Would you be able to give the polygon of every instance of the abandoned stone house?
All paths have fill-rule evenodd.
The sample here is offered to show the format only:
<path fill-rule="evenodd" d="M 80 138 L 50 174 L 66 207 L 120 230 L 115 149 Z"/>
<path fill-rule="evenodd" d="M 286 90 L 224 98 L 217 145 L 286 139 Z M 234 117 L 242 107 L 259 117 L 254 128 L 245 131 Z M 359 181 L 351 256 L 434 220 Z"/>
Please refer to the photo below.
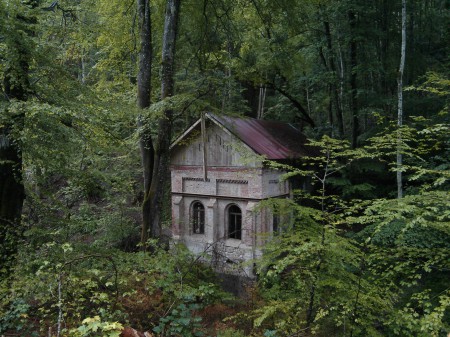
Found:
<path fill-rule="evenodd" d="M 289 181 L 281 178 L 285 171 L 276 170 L 265 164 L 265 160 L 280 161 L 309 155 L 306 137 L 291 124 L 246 118 L 225 117 L 207 113 L 181 135 L 172 145 L 171 167 L 172 229 L 173 239 L 186 245 L 188 249 L 197 254 L 206 252 L 217 269 L 226 273 L 244 273 L 252 277 L 251 265 L 233 271 L 234 266 L 240 266 L 239 262 L 250 261 L 260 256 L 262 246 L 272 233 L 279 230 L 279 218 L 268 210 L 257 206 L 261 201 L 270 198 L 288 198 L 292 195 Z"/>

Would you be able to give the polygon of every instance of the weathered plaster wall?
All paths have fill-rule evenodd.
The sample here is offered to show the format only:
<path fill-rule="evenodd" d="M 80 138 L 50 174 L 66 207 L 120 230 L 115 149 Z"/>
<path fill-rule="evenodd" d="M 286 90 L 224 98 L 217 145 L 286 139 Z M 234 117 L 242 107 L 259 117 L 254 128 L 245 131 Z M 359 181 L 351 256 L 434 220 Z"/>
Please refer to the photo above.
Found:
<path fill-rule="evenodd" d="M 269 169 L 267 168 L 263 170 L 262 175 L 263 179 L 262 184 L 262 190 L 263 192 L 262 197 L 265 198 L 275 197 L 289 195 L 290 188 L 289 187 L 289 181 L 283 179 L 283 175 L 285 172 L 279 170 Z"/>
<path fill-rule="evenodd" d="M 256 167 L 261 166 L 261 161 L 258 156 L 253 153 L 250 149 L 232 135 L 216 125 L 209 121 L 206 134 L 207 144 L 207 163 L 209 166 L 226 167 Z M 171 164 L 175 165 L 203 165 L 203 147 L 200 130 L 193 130 L 189 136 L 173 149 Z"/>

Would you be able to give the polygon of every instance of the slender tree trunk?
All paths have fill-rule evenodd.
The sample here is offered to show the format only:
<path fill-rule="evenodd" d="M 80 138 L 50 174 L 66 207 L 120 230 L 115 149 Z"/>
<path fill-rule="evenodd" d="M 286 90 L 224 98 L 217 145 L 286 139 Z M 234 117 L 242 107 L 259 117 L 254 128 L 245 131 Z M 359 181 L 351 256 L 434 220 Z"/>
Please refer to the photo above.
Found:
<path fill-rule="evenodd" d="M 332 38 L 331 34 L 330 25 L 328 21 L 323 22 L 327 42 L 328 58 L 328 65 L 332 73 L 334 80 L 331 84 L 330 93 L 331 94 L 330 99 L 334 104 L 335 108 L 337 125 L 338 129 L 338 136 L 343 138 L 344 132 L 343 113 L 341 107 L 340 97 L 339 95 L 337 81 L 338 83 L 338 75 L 336 71 L 335 59 L 332 44 Z"/>
<path fill-rule="evenodd" d="M 380 46 L 380 63 L 382 68 L 381 85 L 381 92 L 385 97 L 389 97 L 389 87 L 387 79 L 388 57 L 389 35 L 389 30 L 388 32 L 389 24 L 389 9 L 388 0 L 382 0 L 382 12 L 380 13 L 381 29 L 382 35 L 381 35 L 379 44 Z M 386 112 L 390 109 L 385 107 Z"/>
<path fill-rule="evenodd" d="M 355 36 L 356 20 L 356 16 L 353 10 L 350 10 L 348 13 L 351 34 L 350 47 L 350 60 L 351 70 L 350 83 L 351 101 L 352 123 L 352 147 L 356 149 L 359 130 L 358 106 L 357 103 L 357 85 L 356 81 L 357 77 L 356 71 L 357 59 L 357 48 Z"/>
<path fill-rule="evenodd" d="M 328 98 L 329 96 L 328 105 L 328 121 L 330 125 L 330 136 L 333 137 L 334 137 L 335 132 L 334 131 L 334 126 L 333 111 L 332 92 L 332 86 L 330 83 L 328 86 Z"/>
<path fill-rule="evenodd" d="M 398 119 L 397 123 L 398 128 L 397 143 L 397 183 L 398 199 L 402 198 L 403 194 L 402 173 L 402 153 L 401 144 L 402 142 L 401 129 L 403 122 L 403 76 L 405 64 L 406 48 L 406 0 L 402 0 L 402 27 L 401 52 L 401 56 L 399 69 L 397 83 L 398 81 Z"/>
<path fill-rule="evenodd" d="M 137 82 L 137 106 L 141 109 L 145 109 L 149 107 L 151 103 L 151 72 L 153 55 L 152 50 L 151 27 L 151 9 L 149 0 L 137 0 L 137 6 L 139 21 L 140 44 L 141 48 L 139 55 L 139 66 Z M 140 139 L 139 139 L 144 182 L 144 197 L 142 207 L 142 219 L 141 242 L 146 242 L 148 238 L 148 231 L 150 227 L 150 202 L 149 194 L 152 181 L 152 177 L 154 158 L 154 150 L 152 140 L 149 129 L 147 131 L 143 115 L 139 115 L 137 119 L 137 125 L 140 132 Z"/>
<path fill-rule="evenodd" d="M 257 113 L 257 119 L 263 119 L 265 103 L 266 93 L 266 86 L 263 84 L 261 84 L 259 90 L 258 108 Z"/>
<path fill-rule="evenodd" d="M 152 178 L 148 196 L 150 202 L 149 217 L 149 235 L 153 238 L 161 238 L 161 215 L 164 192 L 169 174 L 170 153 L 169 152 L 171 138 L 173 111 L 170 109 L 166 109 L 158 124 L 158 134 L 155 146 Z M 175 50 L 180 4 L 181 0 L 167 0 L 164 26 L 162 52 L 161 78 L 161 99 L 163 100 L 173 95 L 174 91 L 174 72 Z"/>
<path fill-rule="evenodd" d="M 315 269 L 317 277 L 318 276 L 324 259 L 325 244 L 326 234 L 326 227 L 328 223 L 328 215 L 326 209 L 326 182 L 329 175 L 330 151 L 327 151 L 326 155 L 326 159 L 324 165 L 324 170 L 322 178 L 317 177 L 321 184 L 321 195 L 320 199 L 322 219 L 321 237 L 320 246 L 317 257 L 317 265 Z M 309 296 L 309 300 L 306 319 L 306 324 L 309 329 L 312 324 L 315 317 L 315 307 L 316 287 L 318 282 L 318 278 L 314 278 L 311 287 Z"/>
<path fill-rule="evenodd" d="M 84 85 L 86 84 L 86 67 L 85 54 L 86 52 L 84 48 L 83 47 L 81 52 L 80 67 L 80 71 L 79 78 L 80 82 Z"/>
<path fill-rule="evenodd" d="M 343 108 L 344 94 L 345 74 L 344 63 L 341 46 L 340 45 L 338 41 L 338 46 L 339 64 L 338 62 L 339 68 L 338 66 L 339 72 L 339 94 L 338 92 L 339 98 L 341 115 L 340 117 L 342 121 L 342 124 L 344 124 L 343 119 Z M 343 125 L 342 130 L 343 128 L 343 134 L 345 134 L 345 129 Z"/>

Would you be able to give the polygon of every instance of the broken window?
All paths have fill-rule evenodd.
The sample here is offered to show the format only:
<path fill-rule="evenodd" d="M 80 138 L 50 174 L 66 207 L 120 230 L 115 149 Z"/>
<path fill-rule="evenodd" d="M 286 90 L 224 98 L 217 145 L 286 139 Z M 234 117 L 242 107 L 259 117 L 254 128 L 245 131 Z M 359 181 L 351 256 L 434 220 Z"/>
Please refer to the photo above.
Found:
<path fill-rule="evenodd" d="M 205 209 L 202 203 L 197 201 L 193 203 L 192 210 L 192 215 L 191 219 L 193 231 L 194 234 L 204 234 L 205 226 Z"/>

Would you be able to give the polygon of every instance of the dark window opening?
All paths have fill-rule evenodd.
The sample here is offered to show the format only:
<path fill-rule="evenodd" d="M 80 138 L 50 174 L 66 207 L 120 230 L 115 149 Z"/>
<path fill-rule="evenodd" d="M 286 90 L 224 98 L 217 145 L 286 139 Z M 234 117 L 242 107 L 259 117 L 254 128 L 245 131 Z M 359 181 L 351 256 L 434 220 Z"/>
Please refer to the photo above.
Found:
<path fill-rule="evenodd" d="M 205 220 L 205 209 L 202 203 L 200 202 L 196 202 L 193 204 L 192 213 L 192 217 L 193 233 L 196 234 L 204 234 Z"/>
<path fill-rule="evenodd" d="M 275 214 L 274 216 L 273 214 L 273 221 L 272 225 L 273 233 L 278 233 L 279 231 L 279 215 Z"/>
<path fill-rule="evenodd" d="M 228 210 L 228 236 L 229 238 L 238 239 L 240 240 L 242 236 L 242 213 L 239 207 L 235 205 L 232 205 Z"/>

